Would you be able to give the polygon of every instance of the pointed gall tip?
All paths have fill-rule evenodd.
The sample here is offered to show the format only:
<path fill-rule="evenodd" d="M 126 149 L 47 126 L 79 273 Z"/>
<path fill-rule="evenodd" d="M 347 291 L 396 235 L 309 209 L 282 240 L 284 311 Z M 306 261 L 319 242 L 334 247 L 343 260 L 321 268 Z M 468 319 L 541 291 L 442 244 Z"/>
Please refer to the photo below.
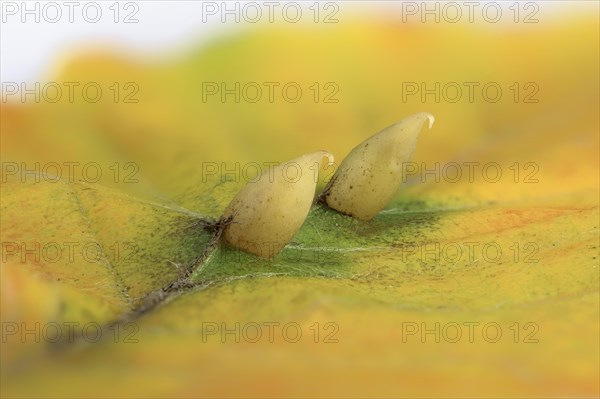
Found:
<path fill-rule="evenodd" d="M 435 121 L 435 118 L 431 113 L 427 112 L 422 112 L 418 115 L 428 119 L 429 121 L 429 129 L 431 129 Z"/>

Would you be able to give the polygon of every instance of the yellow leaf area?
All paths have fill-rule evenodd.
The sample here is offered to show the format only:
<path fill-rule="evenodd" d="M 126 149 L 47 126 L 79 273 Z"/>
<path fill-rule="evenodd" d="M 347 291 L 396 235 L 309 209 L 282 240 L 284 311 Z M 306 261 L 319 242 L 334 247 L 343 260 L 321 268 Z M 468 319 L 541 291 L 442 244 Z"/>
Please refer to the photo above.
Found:
<path fill-rule="evenodd" d="M 60 60 L 47 80 L 59 82 L 97 82 L 106 92 L 96 104 L 80 100 L 2 105 L 2 358 L 2 395 L 9 397 L 205 397 L 225 396 L 248 397 L 542 397 L 599 395 L 598 141 L 599 125 L 599 64 L 598 5 L 590 3 L 577 12 L 545 11 L 536 25 L 412 24 L 381 16 L 349 17 L 329 26 L 261 26 L 227 36 L 199 50 L 165 61 L 142 61 L 113 50 L 95 49 Z M 221 245 L 198 263 L 213 234 L 204 225 L 217 218 L 246 180 L 242 172 L 248 163 L 280 162 L 323 148 L 335 154 L 337 163 L 364 138 L 404 117 L 425 110 L 437 118 L 432 130 L 422 130 L 404 190 L 372 222 L 360 222 L 316 205 L 289 247 L 272 259 L 260 260 Z M 217 83 L 280 82 L 271 103 L 265 85 L 260 102 L 206 94 L 207 83 Z M 461 100 L 452 102 L 446 97 L 407 95 L 406 89 L 425 82 L 428 88 L 455 82 L 464 88 Z M 180 290 L 144 314 L 134 313 L 188 270 L 197 285 Z M 108 87 L 115 82 L 137 84 L 136 103 L 116 101 Z M 303 89 L 302 99 L 293 103 L 282 99 L 281 87 L 293 81 Z M 84 337 L 65 344 L 51 344 L 57 330 L 67 334 L 66 322 Z M 502 87 L 502 97 L 494 103 L 483 97 L 481 88 L 490 81 Z M 53 162 L 62 166 L 61 180 L 29 173 L 37 161 L 40 173 L 56 171 L 43 165 Z M 91 182 L 82 165 L 95 162 L 104 174 Z M 464 82 L 479 82 L 471 102 Z M 69 177 L 64 162 L 78 163 Z M 105 324 L 135 314 L 125 324 Z"/>

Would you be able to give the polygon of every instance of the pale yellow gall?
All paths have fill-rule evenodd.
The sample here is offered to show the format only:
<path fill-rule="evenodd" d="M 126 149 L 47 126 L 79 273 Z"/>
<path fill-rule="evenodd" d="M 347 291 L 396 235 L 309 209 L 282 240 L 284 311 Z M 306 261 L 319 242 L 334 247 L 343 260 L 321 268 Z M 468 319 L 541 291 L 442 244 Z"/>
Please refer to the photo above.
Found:
<path fill-rule="evenodd" d="M 278 253 L 297 233 L 307 216 L 314 199 L 318 173 L 324 159 L 328 160 L 329 164 L 333 163 L 333 156 L 325 150 L 305 155 L 298 158 L 270 168 L 263 173 L 257 181 L 247 183 L 245 187 L 238 193 L 225 210 L 223 219 L 231 219 L 224 229 L 223 234 L 225 241 L 234 247 L 263 258 L 269 258 Z"/>
<path fill-rule="evenodd" d="M 323 200 L 330 207 L 344 214 L 352 216 L 362 220 L 370 220 L 390 202 L 397 192 L 404 180 L 405 163 L 410 160 L 415 148 L 417 138 L 424 122 L 429 120 L 429 128 L 433 126 L 434 118 L 430 113 L 423 112 L 405 118 L 370 137 L 353 149 L 343 161 L 323 193 Z"/>

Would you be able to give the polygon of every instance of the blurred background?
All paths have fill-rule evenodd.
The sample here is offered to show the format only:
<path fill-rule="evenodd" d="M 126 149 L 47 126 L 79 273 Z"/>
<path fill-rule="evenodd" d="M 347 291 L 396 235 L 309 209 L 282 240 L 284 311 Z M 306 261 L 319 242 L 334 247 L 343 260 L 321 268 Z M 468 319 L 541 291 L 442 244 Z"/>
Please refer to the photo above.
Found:
<path fill-rule="evenodd" d="M 408 396 L 443 397 L 594 396 L 598 394 L 598 295 L 597 240 L 599 117 L 599 4 L 591 1 L 410 2 L 390 1 L 255 2 L 187 1 L 25 2 L 1 1 L 1 77 L 2 243 L 34 240 L 51 225 L 56 227 L 43 239 L 68 240 L 85 227 L 68 225 L 69 201 L 41 185 L 58 179 L 108 188 L 110 202 L 95 198 L 87 212 L 113 212 L 109 218 L 90 218 L 94 234 L 137 234 L 137 210 L 123 205 L 138 200 L 190 214 L 218 218 L 235 193 L 256 174 L 254 166 L 283 161 L 324 148 L 339 161 L 363 139 L 408 115 L 427 110 L 437 118 L 432 129 L 422 131 L 413 160 L 417 167 L 390 208 L 434 212 L 439 209 L 488 210 L 485 216 L 467 211 L 428 232 L 416 231 L 432 238 L 476 237 L 487 226 L 488 239 L 535 240 L 550 263 L 532 275 L 530 269 L 517 269 L 499 277 L 492 271 L 437 276 L 399 272 L 403 261 L 392 255 L 346 260 L 354 274 L 347 280 L 309 279 L 241 282 L 193 296 L 143 320 L 150 333 L 139 345 L 105 344 L 58 359 L 38 345 L 3 340 L 3 393 L 9 396 L 292 396 Z M 107 322 L 136 306 L 97 287 L 102 270 L 74 275 L 71 263 L 59 273 L 42 262 L 3 257 L 2 305 L 3 333 L 6 320 Z M 191 337 L 173 340 L 195 320 L 217 320 L 265 320 L 283 318 L 335 320 L 342 328 L 340 345 L 206 345 Z M 405 343 L 401 335 L 403 322 L 499 321 L 506 330 L 514 322 L 526 323 L 533 319 L 541 326 L 538 345 Z M 146 273 L 149 291 L 159 285 L 158 270 Z M 165 223 L 145 216 L 143 222 L 159 231 Z M 377 280 L 355 280 L 377 266 Z M 129 277 L 141 281 L 139 269 L 128 269 Z M 369 295 L 354 295 L 358 285 Z M 365 232 L 353 224 L 348 231 Z"/>

